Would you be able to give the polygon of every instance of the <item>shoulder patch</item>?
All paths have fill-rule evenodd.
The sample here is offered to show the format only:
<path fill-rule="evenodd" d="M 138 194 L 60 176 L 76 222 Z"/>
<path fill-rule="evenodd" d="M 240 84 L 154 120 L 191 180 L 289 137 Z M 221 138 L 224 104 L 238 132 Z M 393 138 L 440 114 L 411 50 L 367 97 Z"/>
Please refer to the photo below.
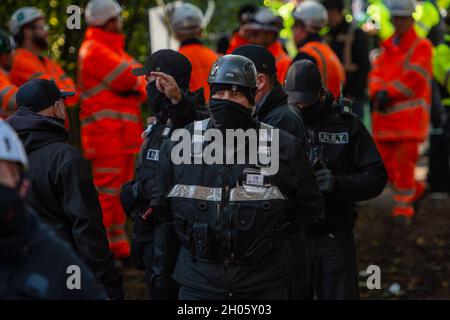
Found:
<path fill-rule="evenodd" d="M 147 153 L 147 160 L 158 161 L 159 159 L 159 153 L 160 151 L 156 149 L 149 149 Z"/>
<path fill-rule="evenodd" d="M 319 132 L 319 140 L 321 143 L 336 144 L 346 144 L 350 141 L 349 140 L 348 132 L 333 133 L 327 132 Z"/>
<path fill-rule="evenodd" d="M 162 136 L 167 137 L 169 135 L 170 131 L 170 127 L 167 127 L 163 130 L 162 135 Z"/>

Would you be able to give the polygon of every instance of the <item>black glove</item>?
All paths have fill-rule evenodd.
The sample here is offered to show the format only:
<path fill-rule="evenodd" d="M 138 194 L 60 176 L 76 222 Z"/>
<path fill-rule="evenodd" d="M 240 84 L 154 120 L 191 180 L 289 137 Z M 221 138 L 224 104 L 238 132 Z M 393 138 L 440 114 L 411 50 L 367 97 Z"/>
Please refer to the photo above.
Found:
<path fill-rule="evenodd" d="M 315 172 L 318 186 L 320 191 L 323 192 L 330 192 L 333 190 L 334 180 L 333 174 L 331 170 L 327 169 L 322 169 Z"/>
<path fill-rule="evenodd" d="M 122 186 L 120 197 L 121 204 L 125 212 L 128 216 L 131 214 L 138 204 L 138 200 L 133 189 L 135 188 L 134 185 L 134 181 L 130 181 Z"/>
<path fill-rule="evenodd" d="M 387 106 L 390 101 L 388 94 L 389 93 L 385 90 L 380 90 L 382 91 L 377 92 L 375 97 L 377 101 L 377 110 L 383 112 L 385 111 Z"/>

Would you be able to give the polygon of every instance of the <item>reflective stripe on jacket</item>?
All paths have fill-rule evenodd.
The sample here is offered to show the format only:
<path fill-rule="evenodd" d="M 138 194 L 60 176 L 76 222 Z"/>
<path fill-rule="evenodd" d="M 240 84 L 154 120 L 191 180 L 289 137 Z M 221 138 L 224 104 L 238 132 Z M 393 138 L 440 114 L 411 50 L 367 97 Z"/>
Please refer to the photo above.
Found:
<path fill-rule="evenodd" d="M 336 54 L 332 50 L 326 43 L 318 41 L 309 41 L 298 50 L 314 58 L 316 62 L 322 77 L 322 80 L 327 88 L 328 88 L 336 99 L 340 96 L 341 85 L 343 87 L 345 83 L 345 70 Z"/>
<path fill-rule="evenodd" d="M 16 105 L 16 101 L 15 97 L 18 89 L 18 87 L 13 84 L 10 80 L 7 72 L 0 68 L 0 117 L 2 116 L 6 117 L 16 110 L 17 106 Z"/>
<path fill-rule="evenodd" d="M 10 79 L 15 85 L 19 87 L 27 81 L 36 78 L 40 78 L 50 80 L 54 80 L 60 90 L 69 91 L 77 91 L 73 81 L 55 61 L 43 56 L 38 56 L 23 48 L 17 49 L 13 59 L 12 67 L 10 73 Z M 78 95 L 66 99 L 65 104 L 68 106 L 73 106 L 77 104 L 79 99 Z"/>
<path fill-rule="evenodd" d="M 80 89 L 81 101 L 80 118 L 82 126 L 82 145 L 86 157 L 91 158 L 118 154 L 137 153 L 142 142 L 141 135 L 142 129 L 140 105 L 146 98 L 144 77 L 136 77 L 130 72 L 134 68 L 141 65 L 124 51 L 124 35 L 106 32 L 99 28 L 93 27 L 87 29 L 85 38 L 80 48 L 78 60 L 78 85 Z"/>
<path fill-rule="evenodd" d="M 372 70 L 369 74 L 369 96 L 373 99 L 380 90 L 387 90 L 389 101 L 385 112 L 374 111 L 373 116 L 373 132 L 376 139 L 387 140 L 424 140 L 428 133 L 429 121 L 429 108 L 431 101 L 431 73 L 432 46 L 429 40 L 418 37 L 413 27 L 401 38 L 398 45 L 394 44 L 396 35 L 394 35 L 382 44 L 382 51 L 380 55 L 375 61 Z"/>

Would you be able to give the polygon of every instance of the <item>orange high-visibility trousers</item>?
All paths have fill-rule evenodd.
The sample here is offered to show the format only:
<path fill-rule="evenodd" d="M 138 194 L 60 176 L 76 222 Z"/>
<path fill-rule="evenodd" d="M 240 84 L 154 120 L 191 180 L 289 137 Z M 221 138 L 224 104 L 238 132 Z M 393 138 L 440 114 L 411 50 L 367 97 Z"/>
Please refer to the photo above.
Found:
<path fill-rule="evenodd" d="M 403 215 L 411 218 L 415 214 L 413 205 L 416 200 L 421 197 L 424 191 L 424 183 L 420 181 L 415 181 L 415 169 L 419 154 L 418 152 L 419 142 L 415 141 L 375 141 L 388 173 L 389 180 L 394 188 L 394 207 L 392 213 L 393 216 Z"/>
<path fill-rule="evenodd" d="M 135 156 L 131 154 L 129 155 L 121 155 L 95 158 L 91 159 L 94 182 L 98 191 L 99 199 L 103 213 L 103 221 L 106 229 L 111 251 L 113 252 L 116 258 L 124 258 L 130 256 L 130 245 L 125 230 L 126 216 L 122 208 L 120 200 L 120 193 L 122 185 L 133 178 L 134 162 Z"/>

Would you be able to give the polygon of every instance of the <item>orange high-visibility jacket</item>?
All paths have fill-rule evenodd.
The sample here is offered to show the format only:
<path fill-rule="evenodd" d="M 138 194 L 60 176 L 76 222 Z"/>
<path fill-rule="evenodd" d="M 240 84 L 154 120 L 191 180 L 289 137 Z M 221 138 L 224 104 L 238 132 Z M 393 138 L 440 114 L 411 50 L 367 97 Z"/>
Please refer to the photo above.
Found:
<path fill-rule="evenodd" d="M 345 83 L 345 69 L 337 56 L 331 48 L 326 43 L 318 41 L 309 41 L 298 50 L 314 58 L 317 64 L 317 66 L 321 74 L 324 85 L 328 88 L 335 98 L 340 97 L 341 86 L 343 87 Z"/>
<path fill-rule="evenodd" d="M 7 72 L 0 67 L 0 117 L 4 117 L 8 116 L 15 111 L 17 107 L 16 105 L 16 101 L 15 97 L 18 89 L 18 87 L 13 84 L 10 80 Z"/>
<path fill-rule="evenodd" d="M 270 45 L 267 49 L 272 53 L 275 58 L 276 61 L 277 75 L 278 80 L 284 85 L 284 82 L 289 68 L 291 63 L 291 60 L 287 53 L 284 50 L 280 42 L 281 41 L 275 41 L 274 43 Z"/>
<path fill-rule="evenodd" d="M 385 112 L 374 111 L 372 120 L 374 137 L 379 140 L 406 140 L 423 141 L 428 134 L 429 120 L 429 108 L 431 101 L 432 46 L 429 40 L 418 37 L 413 27 L 401 38 L 398 45 L 394 44 L 396 36 L 392 36 L 382 44 L 382 51 L 374 63 L 373 68 L 369 74 L 369 93 L 371 98 L 375 97 L 376 93 L 386 89 L 390 100 Z"/>
<path fill-rule="evenodd" d="M 244 45 L 249 44 L 248 40 L 242 37 L 239 33 L 239 31 L 235 31 L 237 32 L 234 32 L 229 44 L 229 46 L 226 52 L 226 54 L 232 54 L 230 53 L 239 47 Z"/>
<path fill-rule="evenodd" d="M 124 51 L 125 37 L 120 34 L 111 33 L 95 27 L 89 27 L 86 32 L 84 40 L 79 50 L 78 63 L 78 76 L 77 80 L 81 98 L 80 119 L 82 127 L 82 145 L 85 156 L 89 159 L 107 156 L 128 154 L 138 152 L 141 142 L 142 129 L 140 104 L 146 100 L 145 81 L 142 77 L 137 77 L 132 74 L 131 69 L 142 66 Z"/>
<path fill-rule="evenodd" d="M 24 48 L 18 48 L 13 58 L 12 67 L 10 73 L 10 79 L 16 86 L 20 86 L 30 79 L 39 78 L 50 80 L 54 80 L 60 90 L 69 91 L 77 91 L 74 82 L 63 70 L 56 62 L 46 57 L 36 55 Z M 79 100 L 78 93 L 74 96 L 66 99 L 65 104 L 70 107 L 76 105 Z"/>
<path fill-rule="evenodd" d="M 219 56 L 212 50 L 203 45 L 199 40 L 188 40 L 188 42 L 181 45 L 179 49 L 179 53 L 183 54 L 192 64 L 192 70 L 190 84 L 190 90 L 195 91 L 203 87 L 204 91 L 205 100 L 209 102 L 210 96 L 210 90 L 209 86 L 208 81 L 209 74 L 213 64 L 215 63 Z"/>

